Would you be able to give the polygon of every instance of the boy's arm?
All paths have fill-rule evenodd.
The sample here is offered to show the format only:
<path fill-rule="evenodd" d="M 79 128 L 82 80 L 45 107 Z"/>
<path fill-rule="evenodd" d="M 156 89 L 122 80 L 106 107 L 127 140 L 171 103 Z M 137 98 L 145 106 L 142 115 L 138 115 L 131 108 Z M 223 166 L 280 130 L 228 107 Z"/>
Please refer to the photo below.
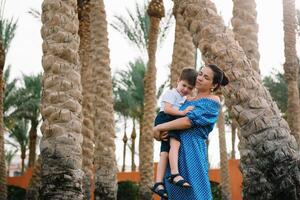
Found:
<path fill-rule="evenodd" d="M 167 114 L 175 116 L 185 116 L 188 111 L 189 113 L 189 111 L 193 109 L 188 107 L 187 109 L 186 109 L 182 111 L 179 110 L 171 106 L 173 105 L 167 102 L 164 102 L 164 112 Z"/>

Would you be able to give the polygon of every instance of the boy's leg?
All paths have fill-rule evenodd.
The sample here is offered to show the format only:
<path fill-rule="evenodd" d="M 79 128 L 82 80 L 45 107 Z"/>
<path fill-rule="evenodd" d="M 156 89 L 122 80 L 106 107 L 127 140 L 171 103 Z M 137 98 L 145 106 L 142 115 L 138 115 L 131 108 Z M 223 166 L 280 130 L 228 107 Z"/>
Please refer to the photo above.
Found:
<path fill-rule="evenodd" d="M 183 187 L 190 187 L 190 184 L 185 180 L 183 178 L 180 174 L 179 176 L 178 161 L 178 156 L 180 145 L 180 141 L 172 137 L 170 137 L 170 143 L 169 160 L 171 173 L 171 182 L 172 182 L 177 185 L 178 184 Z M 180 181 L 185 181 L 181 183 L 180 182 Z M 173 175 L 175 176 L 172 177 L 172 175 Z"/>
<path fill-rule="evenodd" d="M 178 166 L 178 154 L 180 146 L 180 142 L 174 138 L 171 137 L 170 140 L 170 144 L 169 159 L 171 174 L 177 174 L 179 173 Z"/>
<path fill-rule="evenodd" d="M 157 166 L 156 181 L 157 182 L 163 182 L 164 177 L 167 165 L 168 159 L 168 152 L 162 151 L 160 154 L 160 159 Z"/>

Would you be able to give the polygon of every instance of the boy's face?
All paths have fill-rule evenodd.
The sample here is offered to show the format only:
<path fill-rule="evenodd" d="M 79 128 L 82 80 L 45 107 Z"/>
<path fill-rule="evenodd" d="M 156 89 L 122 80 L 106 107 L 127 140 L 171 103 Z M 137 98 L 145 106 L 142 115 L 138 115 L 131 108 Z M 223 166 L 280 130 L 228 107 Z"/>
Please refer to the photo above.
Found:
<path fill-rule="evenodd" d="M 177 91 L 181 94 L 179 95 L 185 96 L 191 94 L 192 90 L 193 90 L 194 86 L 191 85 L 187 82 L 189 81 L 183 80 L 179 80 L 177 85 L 177 89 L 176 87 Z"/>

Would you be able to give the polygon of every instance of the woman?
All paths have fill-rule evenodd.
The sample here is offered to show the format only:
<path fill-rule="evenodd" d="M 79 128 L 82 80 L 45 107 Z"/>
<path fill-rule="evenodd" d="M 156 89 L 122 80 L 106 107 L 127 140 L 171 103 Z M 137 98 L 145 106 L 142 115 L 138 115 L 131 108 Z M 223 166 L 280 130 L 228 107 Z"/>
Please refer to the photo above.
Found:
<path fill-rule="evenodd" d="M 195 86 L 198 91 L 197 96 L 186 101 L 180 108 L 182 110 L 189 106 L 195 106 L 194 110 L 189 112 L 186 117 L 181 118 L 155 126 L 153 130 L 155 140 L 167 140 L 167 131 L 175 130 L 180 131 L 181 147 L 180 146 L 178 165 L 179 163 L 179 172 L 172 172 L 168 169 L 165 176 L 169 178 L 165 183 L 166 189 L 170 200 L 207 200 L 212 198 L 208 174 L 208 165 L 206 151 L 206 143 L 205 141 L 212 130 L 218 118 L 219 109 L 221 108 L 219 97 L 213 94 L 220 86 L 224 86 L 228 84 L 228 80 L 222 70 L 215 65 L 209 64 L 201 69 L 197 77 L 196 86 Z M 187 180 L 190 184 L 192 188 L 179 187 L 177 183 L 181 180 Z"/>

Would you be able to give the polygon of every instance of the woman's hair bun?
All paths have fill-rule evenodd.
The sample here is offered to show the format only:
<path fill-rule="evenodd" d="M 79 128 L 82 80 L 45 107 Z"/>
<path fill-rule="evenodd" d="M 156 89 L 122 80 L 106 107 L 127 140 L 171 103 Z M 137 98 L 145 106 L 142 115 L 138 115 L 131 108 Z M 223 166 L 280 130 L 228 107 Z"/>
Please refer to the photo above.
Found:
<path fill-rule="evenodd" d="M 223 76 L 222 80 L 220 84 L 222 86 L 226 86 L 229 82 L 229 81 L 224 72 L 223 71 Z"/>

